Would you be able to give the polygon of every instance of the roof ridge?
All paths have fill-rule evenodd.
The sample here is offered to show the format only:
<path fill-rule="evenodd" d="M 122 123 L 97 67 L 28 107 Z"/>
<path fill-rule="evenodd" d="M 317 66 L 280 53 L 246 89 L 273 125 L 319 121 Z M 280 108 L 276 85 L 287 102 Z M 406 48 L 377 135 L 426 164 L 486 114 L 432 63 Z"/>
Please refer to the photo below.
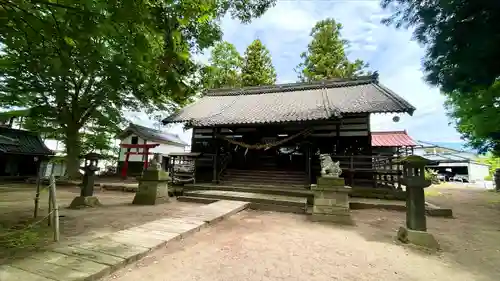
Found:
<path fill-rule="evenodd" d="M 380 84 L 379 84 L 377 80 L 373 85 L 381 90 L 382 93 L 403 107 L 403 106 L 408 107 L 413 109 L 413 111 L 409 112 L 410 116 L 414 114 L 413 113 L 415 109 L 410 103 L 400 96 L 391 90 Z"/>
<path fill-rule="evenodd" d="M 161 141 L 166 141 L 179 144 L 186 145 L 186 143 L 182 140 L 178 134 L 176 134 L 153 128 L 148 127 L 130 122 L 128 127 L 119 134 L 118 137 L 123 135 L 127 130 L 130 130 L 134 132 L 134 133 L 142 138 L 147 139 L 157 139 L 154 135 L 159 136 L 163 135 L 165 137 L 160 137 L 160 139 L 167 137 L 177 139 L 175 140 L 167 140 L 165 139 Z M 151 134 L 153 137 L 151 138 Z"/>
<path fill-rule="evenodd" d="M 238 88 L 226 88 L 210 89 L 204 94 L 207 96 L 221 96 L 234 95 L 257 94 L 261 94 L 302 90 L 322 88 L 330 88 L 361 85 L 378 82 L 378 74 L 374 73 L 373 75 L 365 76 L 361 76 L 354 78 L 338 78 L 309 82 L 302 82 L 288 83 L 260 86 L 250 86 Z"/>
<path fill-rule="evenodd" d="M 131 125 L 143 128 L 148 130 L 153 131 L 160 133 L 167 134 L 171 135 L 176 136 L 176 135 L 169 132 L 164 131 L 159 129 L 148 127 L 134 123 L 130 123 L 130 125 Z"/>
<path fill-rule="evenodd" d="M 406 131 L 407 130 L 393 130 L 391 131 L 373 131 L 370 133 L 375 134 L 387 134 L 402 133 L 408 135 Z"/>

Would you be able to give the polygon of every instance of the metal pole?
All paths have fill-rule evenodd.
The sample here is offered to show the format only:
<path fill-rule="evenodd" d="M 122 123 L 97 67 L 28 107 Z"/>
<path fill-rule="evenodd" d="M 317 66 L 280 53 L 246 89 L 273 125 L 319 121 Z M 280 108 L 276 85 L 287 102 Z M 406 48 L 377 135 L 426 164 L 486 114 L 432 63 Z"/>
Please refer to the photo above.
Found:
<path fill-rule="evenodd" d="M 53 217 L 54 241 L 58 242 L 60 238 L 59 225 L 59 213 L 58 206 L 56 198 L 56 184 L 55 179 L 53 175 L 51 175 L 50 178 L 50 188 L 49 192 L 50 192 L 51 203 L 53 208 L 53 212 L 51 216 Z"/>

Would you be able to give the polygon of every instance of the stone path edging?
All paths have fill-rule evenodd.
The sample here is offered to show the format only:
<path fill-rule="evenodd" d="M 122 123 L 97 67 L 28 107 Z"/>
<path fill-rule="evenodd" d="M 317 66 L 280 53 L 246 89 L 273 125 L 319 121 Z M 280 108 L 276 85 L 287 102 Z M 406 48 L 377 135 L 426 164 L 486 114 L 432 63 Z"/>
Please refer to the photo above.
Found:
<path fill-rule="evenodd" d="M 174 217 L 164 218 L 138 226 L 123 230 L 79 244 L 74 244 L 67 246 L 59 246 L 25 259 L 17 261 L 9 265 L 0 266 L 0 281 L 89 281 L 96 280 L 113 272 L 143 257 L 153 250 L 163 247 L 168 243 L 184 237 L 189 234 L 198 231 L 209 224 L 230 216 L 248 207 L 248 202 L 222 200 L 209 204 L 194 208 Z"/>

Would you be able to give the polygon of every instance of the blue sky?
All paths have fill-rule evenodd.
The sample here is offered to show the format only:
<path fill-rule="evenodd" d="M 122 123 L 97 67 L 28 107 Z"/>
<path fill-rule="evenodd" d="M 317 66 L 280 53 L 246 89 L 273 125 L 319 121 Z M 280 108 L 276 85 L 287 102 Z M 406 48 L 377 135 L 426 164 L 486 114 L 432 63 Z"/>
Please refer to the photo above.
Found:
<path fill-rule="evenodd" d="M 371 131 L 384 130 L 406 130 L 414 139 L 437 142 L 453 142 L 460 141 L 460 136 L 449 122 L 443 107 L 444 98 L 437 88 L 432 88 L 423 81 L 423 74 L 421 70 L 421 63 L 425 50 L 414 41 L 410 30 L 400 30 L 380 24 L 380 20 L 389 15 L 379 7 L 379 0 L 345 0 L 341 1 L 331 0 L 278 0 L 276 6 L 267 11 L 262 17 L 246 25 L 227 17 L 223 19 L 222 26 L 224 33 L 223 39 L 234 44 L 241 54 L 254 39 L 260 39 L 270 51 L 278 76 L 278 83 L 294 82 L 298 79 L 294 69 L 301 61 L 300 55 L 306 48 L 310 40 L 309 34 L 311 29 L 317 21 L 330 17 L 343 24 L 342 36 L 349 41 L 348 55 L 352 60 L 359 58 L 370 64 L 370 70 L 378 70 L 380 82 L 407 100 L 417 108 L 413 116 L 399 115 L 402 119 L 397 123 L 392 122 L 393 114 L 378 114 L 372 115 Z M 186 141 L 190 142 L 190 131 L 185 132 L 178 126 L 172 126 L 168 130 L 179 135 Z M 144 114 L 135 114 L 133 121 L 151 127 L 151 123 Z M 208 61 L 208 55 L 197 58 L 202 61 Z"/>

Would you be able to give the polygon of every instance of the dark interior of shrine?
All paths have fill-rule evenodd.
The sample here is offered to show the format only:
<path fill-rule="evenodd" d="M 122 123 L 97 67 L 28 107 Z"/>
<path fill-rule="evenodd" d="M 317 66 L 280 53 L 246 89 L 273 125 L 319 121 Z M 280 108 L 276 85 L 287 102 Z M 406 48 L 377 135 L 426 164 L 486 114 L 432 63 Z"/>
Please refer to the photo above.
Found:
<path fill-rule="evenodd" d="M 311 183 L 315 182 L 316 177 L 320 174 L 320 167 L 319 154 L 330 154 L 333 161 L 339 161 L 341 168 L 345 169 L 343 177 L 350 177 L 348 168 L 362 168 L 368 170 L 372 169 L 371 148 L 371 141 L 368 124 L 369 119 L 358 116 L 354 118 L 341 120 L 328 120 L 312 122 L 299 122 L 283 124 L 269 124 L 249 126 L 228 126 L 216 128 L 193 128 L 192 151 L 202 153 L 197 163 L 197 178 L 201 180 L 212 180 L 214 165 L 212 159 L 230 159 L 218 165 L 217 169 L 268 170 L 287 170 L 302 171 L 309 176 Z M 358 171 L 355 178 L 361 178 L 372 179 L 373 175 L 369 173 L 364 174 Z"/>

